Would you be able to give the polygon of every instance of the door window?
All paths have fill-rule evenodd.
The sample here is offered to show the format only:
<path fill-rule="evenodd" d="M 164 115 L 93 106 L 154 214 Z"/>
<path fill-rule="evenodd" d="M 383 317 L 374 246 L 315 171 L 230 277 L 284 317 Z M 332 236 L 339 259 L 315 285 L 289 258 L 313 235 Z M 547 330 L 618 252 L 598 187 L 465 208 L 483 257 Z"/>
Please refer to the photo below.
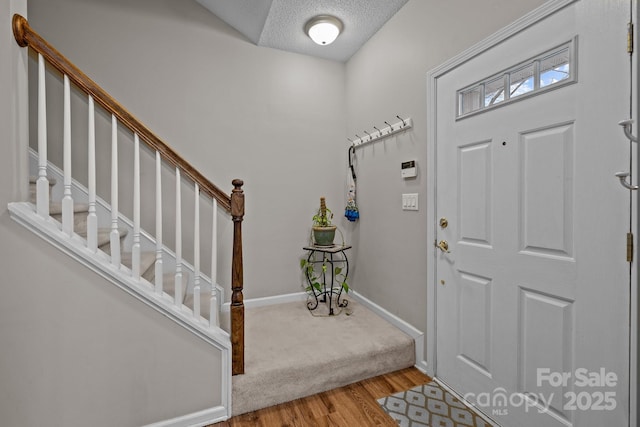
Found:
<path fill-rule="evenodd" d="M 577 70 L 575 59 L 576 38 L 560 46 L 540 54 L 529 60 L 520 63 L 457 91 L 457 120 L 510 102 L 528 97 L 550 89 L 555 89 L 577 81 Z"/>

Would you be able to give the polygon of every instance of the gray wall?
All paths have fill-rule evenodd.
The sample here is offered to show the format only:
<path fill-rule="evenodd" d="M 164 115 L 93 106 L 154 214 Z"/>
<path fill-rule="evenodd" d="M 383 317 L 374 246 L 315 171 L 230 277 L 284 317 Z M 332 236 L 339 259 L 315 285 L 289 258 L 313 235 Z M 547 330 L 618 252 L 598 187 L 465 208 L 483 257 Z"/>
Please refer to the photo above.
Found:
<path fill-rule="evenodd" d="M 347 95 L 348 137 L 384 125 L 384 121 L 397 122 L 396 115 L 413 117 L 414 128 L 402 134 L 357 148 L 358 178 L 357 200 L 361 213 L 361 221 L 348 227 L 355 247 L 353 287 L 370 299 L 422 330 L 426 330 L 426 293 L 427 277 L 426 260 L 427 198 L 426 166 L 427 120 L 426 103 L 426 74 L 430 70 L 542 4 L 543 0 L 500 0 L 468 1 L 410 0 L 347 64 Z M 419 173 L 416 179 L 402 180 L 400 173 L 401 161 L 417 160 Z M 419 211 L 401 211 L 401 193 L 419 193 Z"/>
<path fill-rule="evenodd" d="M 18 48 L 13 39 L 9 13 L 1 13 L 0 18 L 0 82 L 0 126 L 4 153 L 0 158 L 0 257 L 3 275 L 0 287 L 0 425 L 12 426 L 61 425 L 68 426 L 135 426 L 174 417 L 220 405 L 220 352 L 184 330 L 163 316 L 142 304 L 41 240 L 11 220 L 6 207 L 8 203 L 22 199 L 26 193 L 26 159 L 24 145 L 13 142 L 21 138 L 16 112 L 24 108 L 24 98 L 17 97 L 21 87 L 17 70 L 24 69 L 26 62 L 25 51 Z M 26 2 L 22 0 L 0 0 L 0 10 L 26 14 Z"/>
<path fill-rule="evenodd" d="M 29 4 L 30 24 L 42 35 L 214 183 L 230 193 L 233 177 L 245 180 L 246 214 L 243 230 L 245 249 L 245 298 L 251 298 L 297 292 L 302 289 L 298 260 L 307 241 L 312 217 L 322 195 L 338 213 L 343 207 L 342 174 L 345 125 L 344 64 L 256 46 L 194 1 L 172 0 L 59 0 L 30 0 Z M 98 191 L 109 201 L 109 139 L 108 126 L 103 134 L 98 130 Z M 84 145 L 87 120 L 80 109 L 74 124 L 75 138 L 80 144 L 73 175 L 86 176 Z M 187 260 L 191 255 L 192 199 L 185 194 L 183 218 L 185 222 L 184 244 Z M 226 287 L 230 297 L 229 247 L 220 250 L 219 283 Z M 143 228 L 154 231 L 153 200 L 153 190 L 143 195 Z M 125 145 L 121 154 L 124 166 L 121 191 L 130 191 L 131 150 Z M 50 130 L 52 159 L 61 164 L 61 135 L 52 123 Z M 169 208 L 165 220 L 167 242 L 173 239 L 172 212 Z M 153 188 L 153 171 L 143 171 L 143 187 Z M 204 272 L 208 271 L 209 252 L 205 246 L 202 256 Z M 125 214 L 131 205 L 124 192 L 121 202 Z M 226 227 L 223 241 L 230 242 L 230 227 Z M 203 211 L 202 220 L 208 226 L 208 213 Z M 172 206 L 172 195 L 167 196 L 165 205 Z M 143 159 L 143 168 L 152 163 Z M 165 181 L 170 191 L 173 184 Z"/>

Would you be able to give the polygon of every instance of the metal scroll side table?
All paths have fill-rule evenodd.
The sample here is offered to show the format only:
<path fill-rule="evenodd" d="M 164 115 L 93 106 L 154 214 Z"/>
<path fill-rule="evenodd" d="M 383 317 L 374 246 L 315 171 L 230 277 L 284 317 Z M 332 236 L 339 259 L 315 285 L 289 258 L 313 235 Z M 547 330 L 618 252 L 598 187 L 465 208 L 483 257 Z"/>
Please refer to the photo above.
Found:
<path fill-rule="evenodd" d="M 351 248 L 351 245 L 342 245 L 322 246 L 313 245 L 302 248 L 309 252 L 307 259 L 308 264 L 313 265 L 322 264 L 322 269 L 320 277 L 322 279 L 321 290 L 313 286 L 311 272 L 305 269 L 305 274 L 314 298 L 307 302 L 307 306 L 310 311 L 316 310 L 320 302 L 326 303 L 328 297 L 329 313 L 330 317 L 334 315 L 333 298 L 335 294 L 338 307 L 344 308 L 349 304 L 347 299 L 340 300 L 343 289 L 342 283 L 347 281 L 349 269 L 348 259 L 345 251 Z M 340 274 L 345 278 L 335 288 L 336 266 L 342 265 Z M 322 256 L 322 260 L 317 260 L 315 256 L 316 252 Z M 327 281 L 327 276 L 330 276 L 330 282 L 329 287 Z M 329 271 L 326 267 L 327 263 L 332 267 Z"/>

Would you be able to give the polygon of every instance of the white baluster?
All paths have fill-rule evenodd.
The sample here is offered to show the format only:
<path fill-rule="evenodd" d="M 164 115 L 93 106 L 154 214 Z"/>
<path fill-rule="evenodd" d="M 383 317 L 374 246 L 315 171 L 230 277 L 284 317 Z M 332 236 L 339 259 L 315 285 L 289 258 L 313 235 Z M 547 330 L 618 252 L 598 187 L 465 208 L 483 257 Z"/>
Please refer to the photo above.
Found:
<path fill-rule="evenodd" d="M 158 295 L 162 295 L 163 289 L 163 270 L 162 247 L 163 246 L 162 239 L 162 198 L 161 175 L 161 159 L 160 152 L 156 150 L 156 250 L 155 273 L 155 290 Z"/>
<path fill-rule="evenodd" d="M 89 108 L 88 117 L 88 186 L 89 208 L 87 220 L 87 246 L 89 250 L 93 252 L 97 251 L 97 227 L 96 200 L 96 169 L 95 146 L 95 110 L 93 97 L 89 94 L 88 103 Z"/>
<path fill-rule="evenodd" d="M 49 181 L 47 177 L 47 122 L 46 111 L 45 62 L 42 55 L 38 53 L 38 177 L 36 183 L 36 210 L 38 214 L 44 217 L 49 217 Z"/>
<path fill-rule="evenodd" d="M 133 212 L 133 234 L 132 257 L 132 275 L 134 279 L 139 280 L 141 272 L 140 269 L 140 157 L 139 138 L 137 133 L 134 133 L 134 183 L 133 194 L 134 199 Z"/>
<path fill-rule="evenodd" d="M 193 288 L 194 296 L 194 303 L 193 312 L 196 319 L 200 319 L 200 301 L 201 297 L 200 290 L 200 282 L 201 278 L 200 267 L 200 219 L 199 210 L 200 192 L 198 183 L 195 183 L 194 219 L 194 290 Z"/>
<path fill-rule="evenodd" d="M 72 237 L 74 229 L 74 204 L 71 190 L 72 182 L 71 165 L 72 161 L 71 152 L 71 118 L 70 95 L 70 82 L 68 76 L 64 74 L 64 88 L 63 111 L 63 158 L 64 180 L 64 193 L 62 201 L 62 231 Z"/>
<path fill-rule="evenodd" d="M 212 290 L 210 301 L 210 316 L 209 323 L 210 327 L 219 326 L 219 322 L 218 295 L 217 289 L 214 287 Z"/>
<path fill-rule="evenodd" d="M 176 167 L 176 224 L 175 228 L 176 252 L 176 261 L 175 284 L 175 292 L 174 301 L 177 306 L 181 308 L 182 302 L 182 231 L 181 208 L 181 177 L 179 168 Z"/>
<path fill-rule="evenodd" d="M 119 269 L 121 265 L 120 236 L 118 225 L 118 140 L 117 133 L 118 129 L 116 116 L 112 114 L 112 137 L 111 152 L 112 156 L 111 163 L 111 224 L 110 241 L 111 261 L 113 266 Z"/>
<path fill-rule="evenodd" d="M 211 285 L 210 310 L 210 327 L 219 326 L 219 306 L 218 291 L 216 286 L 217 282 L 217 208 L 218 210 L 217 201 L 214 197 L 212 203 L 213 212 L 212 219 L 212 236 L 211 259 Z"/>

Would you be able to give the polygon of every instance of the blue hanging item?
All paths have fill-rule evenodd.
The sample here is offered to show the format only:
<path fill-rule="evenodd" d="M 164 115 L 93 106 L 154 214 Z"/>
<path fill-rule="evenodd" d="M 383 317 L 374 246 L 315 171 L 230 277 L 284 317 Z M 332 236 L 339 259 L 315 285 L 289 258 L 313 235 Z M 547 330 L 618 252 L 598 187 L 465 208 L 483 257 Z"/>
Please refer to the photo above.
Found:
<path fill-rule="evenodd" d="M 350 221 L 355 222 L 359 217 L 359 211 L 357 206 L 356 205 L 354 200 L 349 200 L 345 209 L 345 217 Z"/>
<path fill-rule="evenodd" d="M 347 205 L 345 209 L 345 216 L 349 221 L 354 222 L 360 217 L 359 210 L 356 203 L 356 177 L 355 170 L 353 164 L 353 160 L 352 156 L 355 155 L 355 147 L 353 144 L 348 151 L 348 161 L 350 172 L 347 178 Z"/>

